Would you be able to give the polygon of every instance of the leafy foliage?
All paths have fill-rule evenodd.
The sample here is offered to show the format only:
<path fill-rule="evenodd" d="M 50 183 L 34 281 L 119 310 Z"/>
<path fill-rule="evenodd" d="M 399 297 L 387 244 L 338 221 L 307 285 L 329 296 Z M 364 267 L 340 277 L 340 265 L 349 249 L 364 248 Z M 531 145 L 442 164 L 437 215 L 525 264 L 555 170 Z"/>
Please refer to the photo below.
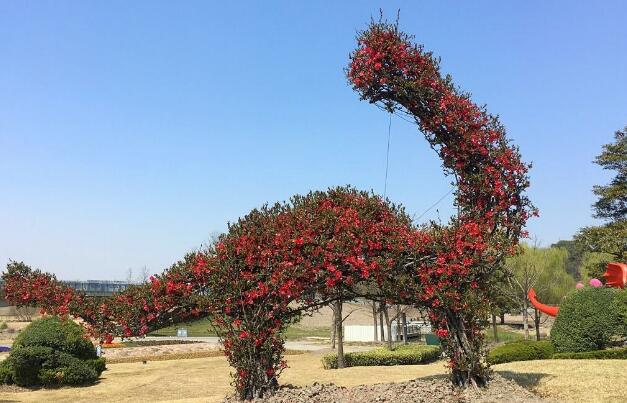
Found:
<path fill-rule="evenodd" d="M 492 365 L 509 362 L 520 361 L 546 359 L 550 359 L 555 351 L 550 341 L 543 340 L 541 341 L 520 341 L 509 343 L 493 348 L 488 354 L 487 361 Z"/>
<path fill-rule="evenodd" d="M 609 220 L 605 225 L 586 227 L 580 230 L 575 239 L 582 250 L 589 252 L 609 254 L 611 259 L 603 260 L 627 261 L 627 127 L 621 131 L 615 132 L 615 142 L 603 146 L 603 152 L 596 158 L 595 162 L 605 169 L 616 171 L 616 175 L 608 185 L 594 187 L 593 191 L 599 198 L 594 205 L 595 217 Z M 591 275 L 599 275 L 604 271 L 603 262 L 598 261 L 599 265 L 589 270 Z"/>
<path fill-rule="evenodd" d="M 39 386 L 81 385 L 94 383 L 105 368 L 105 361 L 101 358 L 96 358 L 95 349 L 89 340 L 84 338 L 84 330 L 74 322 L 61 320 L 55 317 L 47 317 L 35 321 L 23 330 L 16 339 L 9 357 L 0 366 L 0 382 L 5 383 L 14 383 L 20 386 Z"/>
<path fill-rule="evenodd" d="M 614 299 L 619 292 L 615 289 L 603 287 L 599 288 L 585 287 L 570 294 L 560 305 L 560 311 L 551 330 L 551 340 L 557 352 L 578 352 L 599 350 L 606 349 L 613 337 L 620 335 L 621 331 L 621 325 L 616 303 Z"/>
<path fill-rule="evenodd" d="M 21 332 L 16 338 L 13 344 L 13 348 L 17 349 L 28 346 L 36 346 L 49 347 L 56 351 L 61 351 L 69 354 L 81 359 L 97 359 L 95 348 L 90 340 L 86 337 L 84 329 L 76 323 L 70 320 L 61 320 L 57 317 L 52 316 L 48 316 L 34 321 L 28 326 L 27 331 Z"/>
<path fill-rule="evenodd" d="M 553 354 L 552 358 L 555 359 L 627 359 L 627 346 L 622 348 L 617 348 L 601 350 L 590 351 L 584 352 L 569 352 L 557 353 Z"/>
<path fill-rule="evenodd" d="M 584 252 L 580 270 L 582 279 L 586 282 L 594 278 L 604 281 L 603 273 L 604 274 L 608 263 L 616 260 L 616 256 L 610 253 L 598 252 Z"/>
<path fill-rule="evenodd" d="M 596 158 L 595 163 L 607 170 L 615 170 L 617 174 L 608 185 L 602 186 L 595 186 L 593 191 L 599 198 L 594 205 L 595 213 L 595 217 L 617 221 L 623 220 L 627 219 L 627 125 L 623 130 L 615 131 L 615 142 L 604 145 L 602 153 Z"/>
<path fill-rule="evenodd" d="M 392 350 L 381 348 L 372 351 L 347 353 L 345 356 L 347 367 L 362 366 L 383 366 L 406 365 L 413 365 L 424 364 L 435 361 L 441 356 L 441 350 L 438 346 L 415 345 L 401 345 Z M 334 353 L 323 356 L 322 362 L 325 369 L 337 369 L 337 354 Z"/>
<path fill-rule="evenodd" d="M 580 268 L 582 266 L 582 262 L 584 258 L 584 253 L 576 242 L 572 240 L 561 240 L 550 246 L 553 248 L 561 248 L 567 250 L 568 256 L 566 263 L 566 272 L 570 275 L 576 280 L 580 280 L 582 274 Z"/>
<path fill-rule="evenodd" d="M 523 245 L 521 253 L 506 260 L 506 266 L 511 272 L 513 276 L 511 280 L 515 298 L 522 307 L 522 301 L 527 299 L 527 294 L 530 288 L 535 288 L 539 299 L 544 303 L 553 304 L 559 304 L 564 296 L 574 289 L 575 281 L 566 271 L 568 253 L 566 249 L 558 248 L 540 248 Z"/>

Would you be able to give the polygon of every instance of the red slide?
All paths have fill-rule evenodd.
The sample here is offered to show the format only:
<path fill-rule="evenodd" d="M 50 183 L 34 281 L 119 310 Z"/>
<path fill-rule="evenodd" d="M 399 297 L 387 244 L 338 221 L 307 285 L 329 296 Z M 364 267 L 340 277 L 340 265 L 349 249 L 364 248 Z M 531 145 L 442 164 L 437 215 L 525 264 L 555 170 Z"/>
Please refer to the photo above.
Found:
<path fill-rule="evenodd" d="M 623 288 L 627 285 L 627 264 L 621 263 L 608 263 L 604 276 L 606 280 L 605 283 L 608 287 Z"/>
<path fill-rule="evenodd" d="M 553 317 L 557 316 L 559 310 L 559 306 L 552 306 L 540 303 L 537 299 L 535 290 L 532 287 L 528 292 L 528 297 L 532 305 L 541 312 Z"/>
<path fill-rule="evenodd" d="M 624 288 L 627 284 L 627 264 L 621 263 L 608 263 L 604 276 L 606 280 L 606 286 L 616 288 Z M 528 298 L 533 306 L 540 311 L 548 315 L 555 317 L 559 311 L 559 307 L 543 304 L 537 300 L 535 291 L 532 287 L 528 292 Z"/>

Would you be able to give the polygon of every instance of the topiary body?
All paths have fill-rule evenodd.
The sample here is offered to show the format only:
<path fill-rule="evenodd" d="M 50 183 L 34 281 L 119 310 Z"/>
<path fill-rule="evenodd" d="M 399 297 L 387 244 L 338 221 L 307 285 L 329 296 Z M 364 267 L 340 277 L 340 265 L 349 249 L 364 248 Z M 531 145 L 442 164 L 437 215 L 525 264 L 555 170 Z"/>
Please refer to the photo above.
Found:
<path fill-rule="evenodd" d="M 69 354 L 84 360 L 97 358 L 96 351 L 91 341 L 85 337 L 84 329 L 76 323 L 70 320 L 62 320 L 54 316 L 48 316 L 32 322 L 26 329 L 17 336 L 12 347 L 15 349 L 26 346 L 36 346 L 49 347 L 56 351 L 61 351 Z"/>
<path fill-rule="evenodd" d="M 85 336 L 82 327 L 69 320 L 62 320 L 56 317 L 46 317 L 35 321 L 23 330 L 21 334 L 15 340 L 11 354 L 4 362 L 0 363 L 0 383 L 10 384 L 14 383 L 20 386 L 46 386 L 79 385 L 94 384 L 105 367 L 105 360 L 97 357 L 94 346 Z"/>
<path fill-rule="evenodd" d="M 596 288 L 586 287 L 569 294 L 560 305 L 560 310 L 551 331 L 551 340 L 557 352 L 578 352 L 602 350 L 609 346 L 614 337 L 620 337 L 625 326 L 618 312 L 617 296 L 621 291 L 607 287 Z"/>

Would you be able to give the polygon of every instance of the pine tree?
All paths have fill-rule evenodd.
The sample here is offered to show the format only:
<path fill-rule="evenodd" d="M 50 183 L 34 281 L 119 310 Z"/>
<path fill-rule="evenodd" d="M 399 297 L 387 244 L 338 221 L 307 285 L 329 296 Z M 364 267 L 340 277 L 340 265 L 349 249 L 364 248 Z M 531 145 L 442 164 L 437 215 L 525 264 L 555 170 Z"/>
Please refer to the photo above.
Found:
<path fill-rule="evenodd" d="M 595 217 L 615 221 L 625 220 L 627 217 L 627 125 L 623 130 L 615 132 L 615 142 L 603 146 L 603 152 L 596 158 L 595 163 L 608 170 L 614 170 L 618 172 L 615 177 L 608 185 L 602 186 L 594 186 L 593 191 L 600 199 L 594 204 Z"/>
<path fill-rule="evenodd" d="M 607 257 L 598 263 L 598 267 L 592 268 L 589 273 L 581 273 L 590 277 L 600 278 L 608 261 L 616 260 L 621 261 L 627 261 L 627 126 L 621 131 L 615 131 L 615 142 L 604 145 L 602 153 L 596 158 L 595 163 L 608 170 L 616 171 L 616 175 L 609 184 L 594 186 L 593 191 L 599 198 L 593 206 L 594 210 L 594 217 L 607 220 L 606 225 L 585 227 L 575 236 L 575 240 L 586 253 L 602 254 Z"/>

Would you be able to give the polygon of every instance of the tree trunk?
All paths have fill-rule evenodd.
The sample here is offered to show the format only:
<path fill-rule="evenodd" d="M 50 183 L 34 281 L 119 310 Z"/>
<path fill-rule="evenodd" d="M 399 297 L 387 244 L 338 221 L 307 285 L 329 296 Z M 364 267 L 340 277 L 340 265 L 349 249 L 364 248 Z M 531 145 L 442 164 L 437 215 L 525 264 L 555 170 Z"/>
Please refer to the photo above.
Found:
<path fill-rule="evenodd" d="M 401 314 L 401 310 L 400 305 L 396 305 L 396 316 L 395 314 L 396 322 L 396 341 L 400 341 L 402 335 L 402 331 L 401 318 L 400 319 Z"/>
<path fill-rule="evenodd" d="M 485 386 L 489 378 L 489 372 L 483 363 L 481 354 L 482 344 L 479 340 L 471 340 L 465 326 L 464 321 L 458 312 L 447 311 L 446 315 L 447 321 L 447 327 L 449 334 L 447 341 L 444 345 L 446 352 L 449 357 L 457 357 L 451 369 L 451 381 L 456 386 L 465 388 L 471 385 L 478 387 Z"/>
<path fill-rule="evenodd" d="M 539 341 L 540 341 L 540 318 L 541 314 L 535 307 L 534 310 L 534 322 L 535 326 L 536 340 Z"/>
<path fill-rule="evenodd" d="M 331 339 L 332 349 L 336 349 L 336 340 L 337 320 L 337 313 L 334 303 L 332 306 L 332 311 L 333 313 L 332 318 L 331 335 Z"/>
<path fill-rule="evenodd" d="M 498 334 L 496 321 L 496 317 L 495 313 L 492 313 L 492 324 L 494 340 L 497 344 L 499 342 L 498 338 Z"/>
<path fill-rule="evenodd" d="M 343 332 L 342 323 L 343 325 L 342 306 L 343 304 L 341 300 L 335 302 L 337 319 L 336 322 L 337 349 L 337 362 L 338 368 L 345 368 L 345 360 L 343 346 Z"/>
<path fill-rule="evenodd" d="M 528 313 L 528 303 L 526 299 L 526 297 L 523 303 L 523 309 L 522 313 L 523 317 L 523 326 L 525 338 L 525 340 L 529 340 L 529 334 Z"/>
<path fill-rule="evenodd" d="M 392 330 L 392 326 L 391 322 L 389 318 L 389 314 L 387 306 L 384 305 L 384 307 L 383 311 L 386 324 L 386 340 L 388 349 L 391 350 L 393 349 Z"/>
<path fill-rule="evenodd" d="M 403 336 L 403 342 L 404 344 L 408 344 L 408 340 L 407 323 L 406 314 L 404 311 L 401 315 L 402 324 Z"/>
<path fill-rule="evenodd" d="M 377 318 L 376 302 L 374 300 L 372 303 L 373 324 L 373 331 L 374 329 L 373 340 L 375 342 L 379 342 L 378 333 L 377 325 L 378 327 Z"/>
<path fill-rule="evenodd" d="M 503 325 L 505 324 L 505 314 L 506 313 L 502 312 L 500 314 L 500 324 Z"/>
<path fill-rule="evenodd" d="M 380 341 L 382 342 L 386 340 L 386 336 L 384 330 L 384 323 L 383 314 L 384 304 L 380 303 L 379 306 L 379 316 L 380 336 Z"/>

